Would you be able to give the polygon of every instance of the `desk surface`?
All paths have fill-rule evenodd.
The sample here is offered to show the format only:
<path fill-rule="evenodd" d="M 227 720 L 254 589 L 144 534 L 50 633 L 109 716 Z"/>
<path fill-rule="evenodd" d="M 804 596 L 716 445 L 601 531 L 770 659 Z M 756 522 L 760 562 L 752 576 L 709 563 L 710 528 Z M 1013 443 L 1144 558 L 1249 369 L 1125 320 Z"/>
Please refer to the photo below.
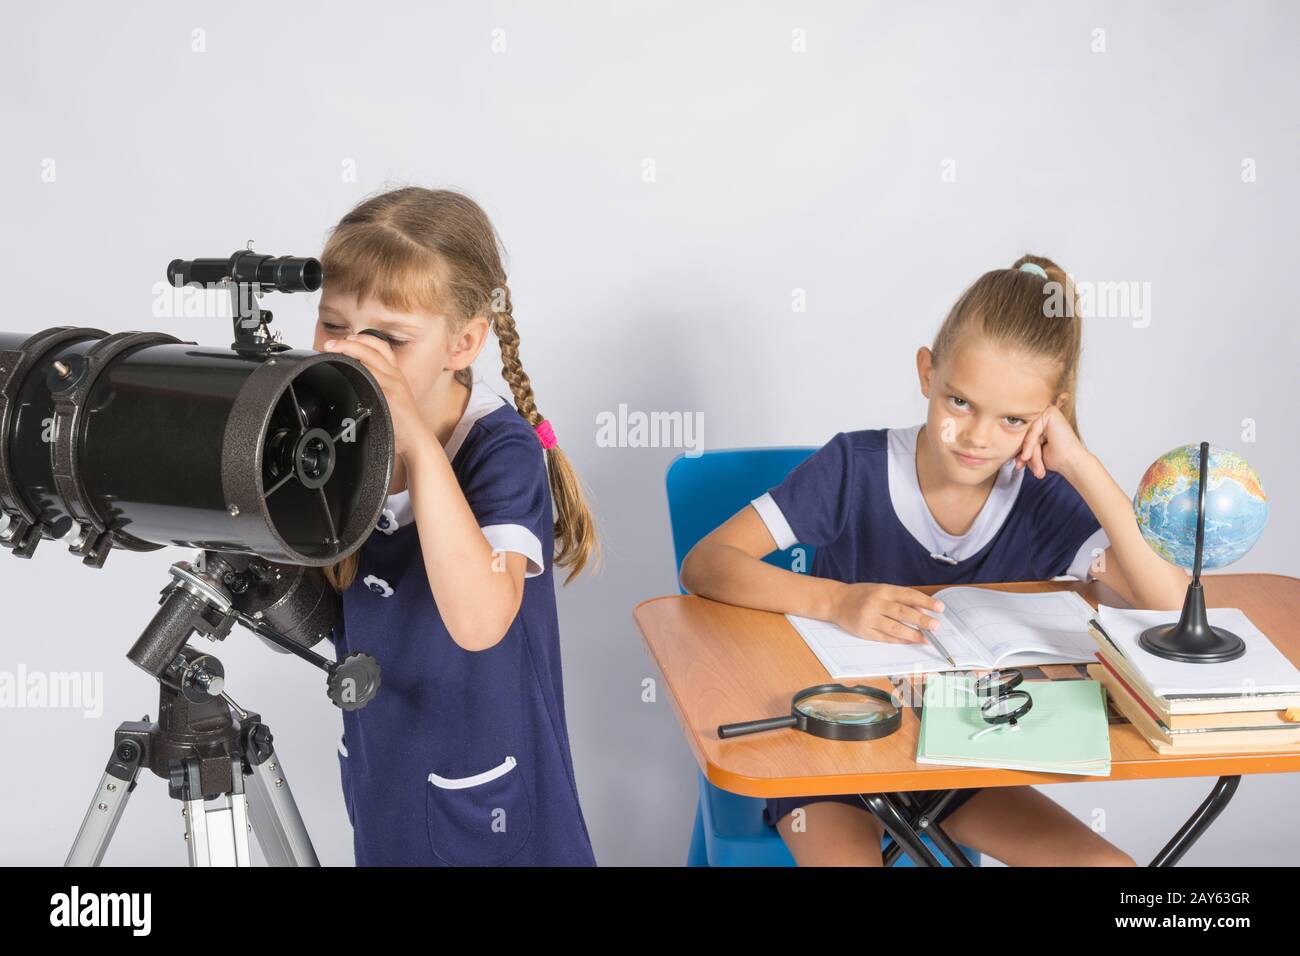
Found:
<path fill-rule="evenodd" d="M 1300 771 L 1300 748 L 1268 753 L 1209 755 L 1159 755 L 1127 722 L 1111 723 L 1112 773 L 1106 777 L 925 765 L 915 763 L 919 722 L 916 712 L 908 706 L 900 730 L 881 740 L 851 743 L 825 740 L 795 731 L 781 731 L 722 741 L 716 734 L 718 724 L 788 713 L 793 692 L 828 680 L 825 670 L 783 615 L 734 607 L 693 596 L 667 596 L 638 604 L 633 616 L 668 687 L 675 710 L 696 760 L 711 782 L 727 791 L 758 797 L 925 790 L 1111 780 L 1211 776 Z M 1204 575 L 1208 606 L 1237 606 L 1300 667 L 1300 579 L 1270 574 Z M 1093 605 L 1127 606 L 1116 593 L 1100 584 L 1064 581 L 985 585 L 1002 590 L 1032 592 L 1061 589 L 1076 590 Z M 888 678 L 871 678 L 862 682 L 889 689 Z M 1074 674 L 1076 665 L 1055 665 Z"/>

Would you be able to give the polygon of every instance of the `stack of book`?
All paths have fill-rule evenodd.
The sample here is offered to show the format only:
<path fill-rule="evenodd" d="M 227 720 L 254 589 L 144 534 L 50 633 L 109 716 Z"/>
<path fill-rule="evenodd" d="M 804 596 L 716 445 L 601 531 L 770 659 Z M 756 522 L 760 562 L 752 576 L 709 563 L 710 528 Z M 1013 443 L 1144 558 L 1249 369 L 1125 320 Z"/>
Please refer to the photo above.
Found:
<path fill-rule="evenodd" d="M 1114 705 L 1159 753 L 1222 753 L 1285 750 L 1300 745 L 1300 672 L 1238 608 L 1217 608 L 1208 610 L 1210 624 L 1230 630 L 1246 641 L 1246 653 L 1235 661 L 1212 664 L 1196 664 L 1166 660 L 1143 650 L 1137 640 L 1146 627 L 1176 621 L 1177 612 L 1118 609 L 1102 605 L 1088 629 L 1098 646 L 1097 663 L 1088 665 L 1089 676 L 1105 685 Z"/>

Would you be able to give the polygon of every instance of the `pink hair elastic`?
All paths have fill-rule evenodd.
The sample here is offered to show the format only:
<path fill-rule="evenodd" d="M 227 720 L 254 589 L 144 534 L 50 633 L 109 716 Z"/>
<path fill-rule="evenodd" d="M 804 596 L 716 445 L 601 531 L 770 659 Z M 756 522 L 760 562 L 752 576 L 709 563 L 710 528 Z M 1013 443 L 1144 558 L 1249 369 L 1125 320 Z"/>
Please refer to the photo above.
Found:
<path fill-rule="evenodd" d="M 548 420 L 544 420 L 534 427 L 544 450 L 549 450 L 557 445 L 557 440 L 551 424 Z"/>

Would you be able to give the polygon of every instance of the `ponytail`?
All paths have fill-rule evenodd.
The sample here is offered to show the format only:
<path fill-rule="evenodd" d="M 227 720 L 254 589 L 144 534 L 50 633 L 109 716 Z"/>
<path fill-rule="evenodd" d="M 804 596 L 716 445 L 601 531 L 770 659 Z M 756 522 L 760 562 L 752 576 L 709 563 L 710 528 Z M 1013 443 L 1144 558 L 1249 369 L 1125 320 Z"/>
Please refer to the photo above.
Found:
<path fill-rule="evenodd" d="M 1063 268 L 1049 258 L 1025 253 L 1009 267 L 1019 273 L 1026 264 L 1039 267 L 1048 275 L 1043 291 L 1048 300 L 1043 304 L 1044 316 L 1058 310 L 1047 305 L 1054 297 L 1060 311 L 1055 317 L 1065 323 L 1064 333 L 1056 338 L 1049 353 L 1060 362 L 1061 370 L 1057 391 L 1068 393 L 1068 400 L 1061 411 L 1075 433 L 1080 437 L 1077 416 L 1077 397 L 1078 377 L 1082 348 L 1082 330 L 1080 305 L 1075 284 Z"/>

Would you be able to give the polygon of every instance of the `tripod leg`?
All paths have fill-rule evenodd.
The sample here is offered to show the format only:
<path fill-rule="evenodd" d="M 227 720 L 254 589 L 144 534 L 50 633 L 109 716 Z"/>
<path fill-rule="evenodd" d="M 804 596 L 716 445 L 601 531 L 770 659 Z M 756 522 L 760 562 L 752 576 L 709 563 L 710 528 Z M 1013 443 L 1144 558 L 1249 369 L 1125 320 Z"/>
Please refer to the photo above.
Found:
<path fill-rule="evenodd" d="M 102 860 L 136 783 L 142 757 L 142 750 L 134 740 L 123 740 L 115 743 L 113 755 L 107 766 L 64 865 L 69 866 L 99 866 Z"/>
<path fill-rule="evenodd" d="M 231 818 L 231 825 L 235 858 L 235 865 L 247 867 L 252 866 L 248 836 L 251 826 L 249 819 L 249 807 L 243 781 L 242 766 L 242 757 L 236 756 L 232 758 L 231 776 L 232 780 L 232 789 L 228 796 Z"/>
<path fill-rule="evenodd" d="M 242 780 L 242 759 L 237 756 L 231 759 L 231 789 L 217 798 L 225 801 L 225 806 L 208 809 L 200 781 L 199 762 L 193 759 L 185 760 L 182 771 L 184 775 L 183 812 L 186 822 L 186 838 L 190 864 L 195 867 L 226 866 L 251 866 L 248 842 L 248 808 Z"/>
<path fill-rule="evenodd" d="M 253 829 L 269 866 L 320 866 L 319 862 L 275 751 L 270 750 L 269 755 L 252 765 L 250 809 L 253 821 Z"/>

